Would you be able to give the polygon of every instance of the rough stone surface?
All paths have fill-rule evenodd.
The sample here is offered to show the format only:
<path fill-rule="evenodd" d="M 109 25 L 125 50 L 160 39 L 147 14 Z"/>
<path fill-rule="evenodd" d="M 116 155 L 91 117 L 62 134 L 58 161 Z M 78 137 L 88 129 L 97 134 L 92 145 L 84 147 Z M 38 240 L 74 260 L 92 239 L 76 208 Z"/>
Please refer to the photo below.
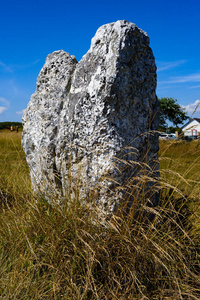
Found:
<path fill-rule="evenodd" d="M 158 172 L 157 156 L 158 152 L 158 136 L 151 131 L 157 130 L 158 122 L 158 103 L 156 95 L 156 69 L 155 62 L 147 34 L 134 24 L 127 21 L 119 21 L 101 26 L 92 40 L 90 49 L 78 64 L 74 57 L 63 51 L 57 51 L 49 55 L 38 77 L 36 91 L 32 96 L 23 116 L 23 128 L 22 144 L 25 151 L 34 189 L 44 191 L 56 191 L 64 196 L 71 185 L 75 190 L 77 182 L 74 178 L 81 178 L 80 190 L 88 194 L 92 189 L 96 203 L 102 207 L 109 206 L 109 210 L 114 210 L 121 194 L 114 189 L 119 185 L 125 186 L 131 177 L 137 185 L 137 178 L 144 176 L 153 178 L 145 180 L 149 189 L 153 184 Z M 150 198 L 154 205 L 157 201 L 157 195 Z"/>

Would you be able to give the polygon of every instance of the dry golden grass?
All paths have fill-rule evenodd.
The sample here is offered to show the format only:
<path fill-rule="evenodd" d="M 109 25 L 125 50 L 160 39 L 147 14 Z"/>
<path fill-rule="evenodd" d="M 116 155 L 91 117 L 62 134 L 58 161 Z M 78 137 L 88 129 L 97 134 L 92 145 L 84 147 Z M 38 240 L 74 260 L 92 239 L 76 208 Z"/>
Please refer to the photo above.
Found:
<path fill-rule="evenodd" d="M 160 167 L 162 178 L 167 180 L 167 182 L 178 188 L 185 193 L 191 197 L 195 197 L 200 199 L 200 140 L 195 140 L 191 142 L 183 141 L 160 141 L 160 150 L 159 154 L 160 162 Z"/>
<path fill-rule="evenodd" d="M 161 144 L 160 156 L 161 166 L 161 192 L 160 205 L 151 211 L 154 215 L 153 221 L 149 221 L 148 216 L 149 208 L 144 202 L 136 219 L 134 210 L 129 210 L 129 215 L 125 217 L 120 209 L 111 219 L 103 220 L 97 211 L 89 209 L 83 205 L 77 193 L 70 204 L 67 198 L 64 205 L 58 205 L 51 199 L 51 205 L 42 197 L 32 195 L 30 191 L 30 182 L 23 152 L 20 145 L 20 135 L 16 136 L 8 132 L 4 133 L 0 132 L 1 158 L 1 191 L 5 195 L 1 198 L 0 222 L 0 299 L 75 299 L 79 300 L 96 299 L 120 300 L 131 299 L 169 300 L 188 299 L 200 299 L 200 250 L 198 226 L 193 226 L 199 222 L 193 211 L 193 203 L 197 196 L 195 189 L 199 179 L 193 182 L 196 171 L 191 168 L 194 160 L 198 161 L 198 149 L 192 144 L 185 144 L 190 154 L 189 172 L 180 166 L 181 162 L 175 154 L 179 151 L 182 158 L 186 159 L 185 150 L 181 151 L 181 145 Z M 193 192 L 189 192 L 182 183 L 186 180 L 187 184 L 192 184 Z M 174 175 L 177 169 L 173 169 L 178 160 L 178 167 L 184 172 Z M 12 182 L 11 175 L 21 180 Z M 12 195 L 11 201 L 6 202 L 7 195 Z M 195 151 L 195 157 L 192 161 L 192 152 Z M 126 222 L 133 219 L 135 222 Z M 171 154 L 175 148 L 174 156 Z M 195 206 L 199 206 L 197 200 Z"/>
<path fill-rule="evenodd" d="M 20 194 L 26 195 L 30 191 L 31 185 L 29 174 L 28 165 L 27 167 L 25 155 L 21 145 L 21 138 L 22 132 L 11 132 L 8 130 L 1 130 L 0 133 L 0 189 L 13 195 L 17 194 L 22 195 Z"/>

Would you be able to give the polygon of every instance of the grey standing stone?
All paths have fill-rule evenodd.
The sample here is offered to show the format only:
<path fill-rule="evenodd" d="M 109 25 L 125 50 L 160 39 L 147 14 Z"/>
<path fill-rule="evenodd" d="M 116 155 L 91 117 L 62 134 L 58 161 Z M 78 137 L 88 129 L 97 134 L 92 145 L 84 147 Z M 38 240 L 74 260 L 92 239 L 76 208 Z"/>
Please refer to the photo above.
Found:
<path fill-rule="evenodd" d="M 119 21 L 101 26 L 92 40 L 90 49 L 77 64 L 75 57 L 63 51 L 58 51 L 49 55 L 38 77 L 36 91 L 32 96 L 28 106 L 23 116 L 23 128 L 22 144 L 25 151 L 34 189 L 47 193 L 54 192 L 64 197 L 70 189 L 75 192 L 80 177 L 79 188 L 86 202 L 91 193 L 95 202 L 101 208 L 114 211 L 124 193 L 120 187 L 125 189 L 127 185 L 139 186 L 138 191 L 145 184 L 144 193 L 149 198 L 151 204 L 156 205 L 159 197 L 156 192 L 148 193 L 156 185 L 159 177 L 158 166 L 158 136 L 154 133 L 158 126 L 158 111 L 159 107 L 156 95 L 156 69 L 154 56 L 150 47 L 148 35 L 134 24 L 127 21 Z M 135 197 L 132 192 L 131 198 L 133 202 Z"/>

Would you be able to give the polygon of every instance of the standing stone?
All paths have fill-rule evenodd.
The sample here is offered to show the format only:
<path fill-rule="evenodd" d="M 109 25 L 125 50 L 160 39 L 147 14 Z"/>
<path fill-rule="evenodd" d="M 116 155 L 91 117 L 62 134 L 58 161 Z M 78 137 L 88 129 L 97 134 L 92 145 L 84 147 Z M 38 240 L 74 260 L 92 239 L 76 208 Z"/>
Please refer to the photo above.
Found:
<path fill-rule="evenodd" d="M 92 40 L 90 49 L 77 64 L 76 59 L 63 51 L 58 51 L 48 56 L 45 64 L 38 77 L 36 91 L 33 95 L 23 117 L 23 129 L 22 143 L 30 170 L 33 188 L 46 193 L 54 191 L 63 196 L 67 195 L 69 190 L 76 192 L 78 181 L 81 194 L 89 198 L 91 193 L 96 204 L 103 208 L 108 208 L 112 213 L 115 209 L 123 193 L 120 187 L 126 188 L 131 182 L 141 190 L 145 185 L 143 192 L 153 205 L 157 205 L 158 195 L 154 192 L 149 192 L 155 184 L 155 180 L 159 177 L 158 168 L 158 136 L 154 132 L 158 126 L 158 111 L 159 107 L 156 95 L 156 69 L 154 56 L 150 47 L 148 35 L 134 24 L 127 21 L 118 21 L 100 27 Z M 130 200 L 134 202 L 134 195 L 132 195 Z"/>
<path fill-rule="evenodd" d="M 59 181 L 55 161 L 58 131 L 60 116 L 68 89 L 71 83 L 71 78 L 77 63 L 76 58 L 61 50 L 48 55 L 45 64 L 41 70 L 37 80 L 36 92 L 32 96 L 27 108 L 24 113 L 23 118 L 23 131 L 22 142 L 30 172 L 33 188 L 43 192 L 46 190 L 51 193 L 53 188 L 55 192 L 55 186 Z"/>

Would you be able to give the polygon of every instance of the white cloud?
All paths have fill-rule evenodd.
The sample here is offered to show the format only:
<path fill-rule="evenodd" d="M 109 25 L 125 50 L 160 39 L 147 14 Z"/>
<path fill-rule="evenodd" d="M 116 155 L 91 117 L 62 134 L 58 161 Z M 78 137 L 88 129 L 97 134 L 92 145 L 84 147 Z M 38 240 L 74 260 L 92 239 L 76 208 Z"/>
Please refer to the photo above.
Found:
<path fill-rule="evenodd" d="M 20 111 L 17 111 L 16 114 L 22 115 L 24 111 L 24 110 Z"/>
<path fill-rule="evenodd" d="M 6 65 L 6 64 L 1 61 L 0 60 L 0 65 L 3 69 L 4 71 L 9 73 L 13 73 L 13 71 L 11 67 Z"/>
<path fill-rule="evenodd" d="M 20 69 L 18 70 L 29 68 L 37 64 L 40 60 L 41 59 L 38 59 L 34 61 L 24 65 L 17 65 L 19 64 L 14 65 L 10 65 L 10 66 L 5 64 L 4 62 L 0 61 L 0 66 L 3 70 L 5 72 L 10 73 L 14 73 L 14 71 Z"/>
<path fill-rule="evenodd" d="M 196 73 L 198 74 L 193 74 L 189 75 L 176 77 L 171 77 L 173 78 L 173 82 L 178 83 L 194 82 L 200 82 L 200 73 Z"/>
<path fill-rule="evenodd" d="M 0 103 L 1 101 L 4 105 L 5 106 L 0 106 L 0 114 L 1 114 L 6 110 L 8 109 L 10 105 L 9 101 L 2 97 L 0 97 Z"/>
<path fill-rule="evenodd" d="M 197 100 L 193 103 L 191 103 L 185 106 L 182 105 L 182 106 L 186 111 L 189 115 L 193 115 L 195 113 L 200 113 L 200 100 Z"/>
<path fill-rule="evenodd" d="M 200 73 L 195 73 L 197 74 L 192 74 L 183 76 L 171 77 L 169 80 L 165 81 L 160 81 L 159 84 L 180 83 L 185 83 L 200 82 Z"/>
<path fill-rule="evenodd" d="M 13 65 L 13 67 L 19 69 L 23 69 L 28 68 L 37 64 L 40 60 L 41 59 L 38 59 L 34 61 L 29 63 L 30 64 L 22 65 Z"/>
<path fill-rule="evenodd" d="M 195 85 L 197 86 L 191 86 L 190 89 L 193 89 L 200 88 L 200 85 Z"/>
<path fill-rule="evenodd" d="M 0 97 L 0 101 L 4 103 L 8 108 L 9 106 L 10 105 L 8 100 L 2 97 Z"/>
<path fill-rule="evenodd" d="M 187 60 L 177 60 L 179 61 L 170 62 L 166 62 L 158 61 L 156 62 L 157 66 L 157 72 L 158 72 L 171 69 L 179 66 L 180 65 L 181 65 L 187 62 Z"/>
<path fill-rule="evenodd" d="M 4 112 L 4 111 L 8 109 L 5 107 L 0 107 L 0 114 Z"/>

